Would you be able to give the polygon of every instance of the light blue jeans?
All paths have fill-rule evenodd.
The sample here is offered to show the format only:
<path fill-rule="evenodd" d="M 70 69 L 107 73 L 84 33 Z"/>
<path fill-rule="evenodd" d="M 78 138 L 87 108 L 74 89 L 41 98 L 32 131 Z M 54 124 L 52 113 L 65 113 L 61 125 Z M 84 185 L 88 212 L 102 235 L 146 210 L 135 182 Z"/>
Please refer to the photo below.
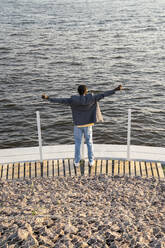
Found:
<path fill-rule="evenodd" d="M 93 146 L 92 130 L 92 126 L 86 127 L 80 127 L 74 126 L 74 131 L 75 147 L 75 163 L 79 163 L 81 159 L 81 154 L 80 150 L 81 146 L 82 136 L 84 134 L 85 139 L 87 146 L 88 151 L 88 155 L 89 163 L 92 163 L 94 159 Z"/>

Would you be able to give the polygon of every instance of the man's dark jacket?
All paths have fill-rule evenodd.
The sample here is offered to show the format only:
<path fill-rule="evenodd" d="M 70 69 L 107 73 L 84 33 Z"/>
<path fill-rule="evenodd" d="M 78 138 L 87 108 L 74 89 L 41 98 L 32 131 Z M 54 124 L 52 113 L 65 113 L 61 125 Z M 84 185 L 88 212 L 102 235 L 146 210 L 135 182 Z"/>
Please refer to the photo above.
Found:
<path fill-rule="evenodd" d="M 80 96 L 78 95 L 71 96 L 70 98 L 50 98 L 48 99 L 50 102 L 59 103 L 65 104 L 70 106 L 72 110 L 72 114 L 74 125 L 78 126 L 80 125 L 84 125 L 92 123 L 95 123 L 99 121 L 103 121 L 101 113 L 99 108 L 98 101 L 99 101 L 105 97 L 109 96 L 115 93 L 115 90 L 110 90 L 103 93 L 94 95 L 93 94 L 81 95 Z"/>

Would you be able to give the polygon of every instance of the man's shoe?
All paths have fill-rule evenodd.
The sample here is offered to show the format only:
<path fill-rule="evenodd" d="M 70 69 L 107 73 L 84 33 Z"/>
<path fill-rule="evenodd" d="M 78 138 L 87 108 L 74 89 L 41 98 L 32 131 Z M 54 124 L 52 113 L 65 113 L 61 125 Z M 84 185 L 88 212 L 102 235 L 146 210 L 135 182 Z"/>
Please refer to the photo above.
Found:
<path fill-rule="evenodd" d="M 76 168 L 77 167 L 79 166 L 79 163 L 76 163 L 74 164 Z"/>
<path fill-rule="evenodd" d="M 93 162 L 89 163 L 90 164 L 88 165 L 92 167 L 95 163 L 95 161 L 91 161 Z"/>

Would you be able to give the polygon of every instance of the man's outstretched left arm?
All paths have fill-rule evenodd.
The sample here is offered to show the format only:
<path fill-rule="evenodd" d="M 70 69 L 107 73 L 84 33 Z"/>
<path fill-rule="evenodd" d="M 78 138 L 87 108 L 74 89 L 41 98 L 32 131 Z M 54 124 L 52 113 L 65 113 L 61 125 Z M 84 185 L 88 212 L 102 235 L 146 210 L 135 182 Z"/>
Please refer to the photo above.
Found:
<path fill-rule="evenodd" d="M 106 91 L 100 94 L 98 94 L 94 96 L 96 100 L 97 101 L 98 101 L 104 98 L 105 97 L 109 96 L 113 94 L 115 94 L 116 91 L 118 91 L 122 90 L 122 85 L 119 85 L 119 86 L 112 90 Z"/>

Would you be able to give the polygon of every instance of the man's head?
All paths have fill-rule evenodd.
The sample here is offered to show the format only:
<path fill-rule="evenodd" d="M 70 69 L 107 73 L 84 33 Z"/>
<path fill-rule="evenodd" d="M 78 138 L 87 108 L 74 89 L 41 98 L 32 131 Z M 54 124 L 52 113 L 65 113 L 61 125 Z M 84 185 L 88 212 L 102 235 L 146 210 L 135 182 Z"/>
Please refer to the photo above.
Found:
<path fill-rule="evenodd" d="M 88 91 L 87 87 L 84 85 L 80 85 L 78 88 L 78 93 L 81 95 L 86 95 Z"/>

